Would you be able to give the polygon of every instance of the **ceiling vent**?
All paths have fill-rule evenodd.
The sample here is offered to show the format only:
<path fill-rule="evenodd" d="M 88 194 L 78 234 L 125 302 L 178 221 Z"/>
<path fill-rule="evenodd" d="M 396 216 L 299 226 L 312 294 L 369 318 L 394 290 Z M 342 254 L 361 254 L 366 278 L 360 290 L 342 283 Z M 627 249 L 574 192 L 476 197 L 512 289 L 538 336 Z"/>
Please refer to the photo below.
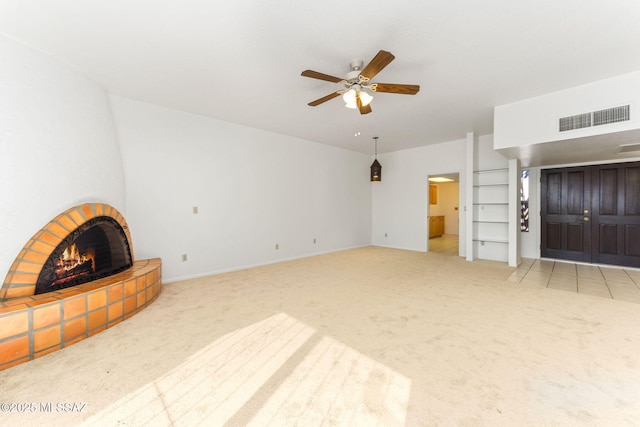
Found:
<path fill-rule="evenodd" d="M 559 131 L 561 132 L 596 126 L 630 120 L 630 105 L 623 106 L 617 107 L 572 116 L 564 117 L 559 119 Z"/>

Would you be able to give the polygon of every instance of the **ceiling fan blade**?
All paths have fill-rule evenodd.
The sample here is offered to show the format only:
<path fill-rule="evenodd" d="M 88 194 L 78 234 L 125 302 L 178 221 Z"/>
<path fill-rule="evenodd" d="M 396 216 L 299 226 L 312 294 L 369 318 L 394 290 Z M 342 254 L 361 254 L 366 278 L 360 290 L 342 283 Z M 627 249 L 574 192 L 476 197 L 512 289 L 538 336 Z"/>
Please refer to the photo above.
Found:
<path fill-rule="evenodd" d="M 395 59 L 395 56 L 389 52 L 382 50 L 380 50 L 376 55 L 367 65 L 359 75 L 370 80 L 383 69 L 391 62 Z"/>
<path fill-rule="evenodd" d="M 370 106 L 370 104 L 364 105 L 362 103 L 360 96 L 360 95 L 358 92 L 356 99 L 358 108 L 361 114 L 367 114 L 372 112 L 372 110 Z"/>
<path fill-rule="evenodd" d="M 375 83 L 370 86 L 371 90 L 375 92 L 381 92 L 412 95 L 416 94 L 420 89 L 419 85 L 393 84 L 379 83 Z"/>
<path fill-rule="evenodd" d="M 339 83 L 344 79 L 333 76 L 318 72 L 311 70 L 306 70 L 301 73 L 302 77 L 303 76 L 327 81 L 337 83 Z"/>
<path fill-rule="evenodd" d="M 339 92 L 335 92 L 330 94 L 316 100 L 309 103 L 307 104 L 310 106 L 316 106 L 332 99 L 341 95 L 341 93 Z"/>
<path fill-rule="evenodd" d="M 361 114 L 367 114 L 372 112 L 371 106 L 369 105 L 365 105 L 367 106 L 360 106 L 360 108 L 359 109 Z"/>

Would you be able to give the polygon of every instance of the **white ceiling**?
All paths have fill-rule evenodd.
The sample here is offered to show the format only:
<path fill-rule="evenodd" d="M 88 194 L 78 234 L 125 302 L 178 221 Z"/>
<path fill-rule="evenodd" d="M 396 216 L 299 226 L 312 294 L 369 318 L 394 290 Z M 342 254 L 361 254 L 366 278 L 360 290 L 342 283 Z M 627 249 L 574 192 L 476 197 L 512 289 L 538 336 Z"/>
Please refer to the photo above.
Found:
<path fill-rule="evenodd" d="M 492 133 L 494 106 L 634 71 L 640 70 L 640 0 L 597 1 L 593 0 L 398 0 L 394 1 L 214 0 L 0 0 L 0 31 L 44 51 L 82 71 L 113 94 L 353 150 L 371 153 L 373 136 L 379 136 L 379 153 L 464 138 L 470 130 L 479 135 Z M 386 83 L 420 84 L 418 95 L 376 94 L 372 105 L 373 113 L 366 115 L 345 108 L 339 97 L 314 108 L 305 104 L 339 89 L 336 84 L 299 76 L 307 68 L 342 78 L 354 58 L 368 62 L 380 49 L 392 52 L 397 58 L 373 80 Z"/>

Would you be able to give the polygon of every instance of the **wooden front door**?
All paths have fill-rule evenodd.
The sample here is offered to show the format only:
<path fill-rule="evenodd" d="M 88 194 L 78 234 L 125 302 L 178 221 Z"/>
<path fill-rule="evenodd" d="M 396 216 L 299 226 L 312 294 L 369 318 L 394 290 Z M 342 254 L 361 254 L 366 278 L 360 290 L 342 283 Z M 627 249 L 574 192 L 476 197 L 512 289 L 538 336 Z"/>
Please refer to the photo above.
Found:
<path fill-rule="evenodd" d="M 541 178 L 541 256 L 585 262 L 640 267 L 640 162 L 542 170 Z"/>

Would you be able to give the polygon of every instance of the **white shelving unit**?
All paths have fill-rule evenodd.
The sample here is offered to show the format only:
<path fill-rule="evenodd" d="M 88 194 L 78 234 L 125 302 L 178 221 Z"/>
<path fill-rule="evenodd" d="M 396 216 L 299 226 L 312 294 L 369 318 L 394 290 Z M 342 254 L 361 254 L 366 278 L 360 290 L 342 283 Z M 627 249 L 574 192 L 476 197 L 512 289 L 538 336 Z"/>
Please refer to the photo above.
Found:
<path fill-rule="evenodd" d="M 472 235 L 474 258 L 508 262 L 509 255 L 509 168 L 473 171 L 473 230 Z"/>

